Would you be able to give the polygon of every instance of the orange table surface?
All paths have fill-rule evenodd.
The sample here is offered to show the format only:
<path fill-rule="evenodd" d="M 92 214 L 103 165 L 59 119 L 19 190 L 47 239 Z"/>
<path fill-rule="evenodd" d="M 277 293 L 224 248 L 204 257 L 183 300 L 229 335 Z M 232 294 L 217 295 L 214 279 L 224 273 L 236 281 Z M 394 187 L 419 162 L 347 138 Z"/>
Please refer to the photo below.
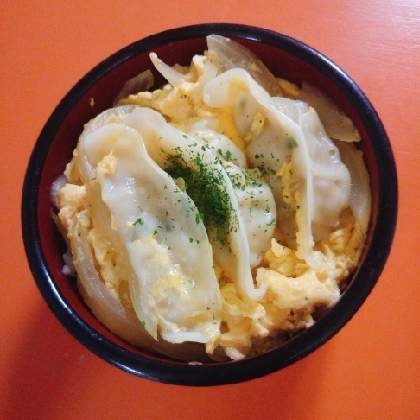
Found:
<path fill-rule="evenodd" d="M 420 0 L 328 0 L 182 1 L 41 0 L 37 2 L 3 0 L 0 4 L 0 128 L 1 243 L 0 260 L 0 419 L 11 419 L 239 419 L 420 419 L 420 270 L 417 264 L 420 253 L 420 105 Z M 369 97 L 385 125 L 395 154 L 399 179 L 399 214 L 397 230 L 391 254 L 377 285 L 357 314 L 336 336 L 308 357 L 279 372 L 241 384 L 201 388 L 165 385 L 138 378 L 109 365 L 91 353 L 68 334 L 51 313 L 36 287 L 28 267 L 21 237 L 20 211 L 22 182 L 29 156 L 40 131 L 58 102 L 81 76 L 107 56 L 132 42 L 165 29 L 203 22 L 235 22 L 268 28 L 304 41 L 330 57 L 354 79 Z"/>

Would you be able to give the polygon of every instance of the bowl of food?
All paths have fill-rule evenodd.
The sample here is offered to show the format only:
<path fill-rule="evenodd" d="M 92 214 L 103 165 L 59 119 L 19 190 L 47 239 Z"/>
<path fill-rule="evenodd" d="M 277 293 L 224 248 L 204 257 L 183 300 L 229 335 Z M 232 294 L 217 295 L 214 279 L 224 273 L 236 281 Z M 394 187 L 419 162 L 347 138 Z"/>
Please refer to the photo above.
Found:
<path fill-rule="evenodd" d="M 38 138 L 29 162 L 22 192 L 22 233 L 29 264 L 40 292 L 59 321 L 77 339 L 100 358 L 132 374 L 160 382 L 189 385 L 214 385 L 239 382 L 273 373 L 301 359 L 325 343 L 349 321 L 375 286 L 390 251 L 397 216 L 397 177 L 392 151 L 385 130 L 374 108 L 355 82 L 327 57 L 302 42 L 266 29 L 221 23 L 196 25 L 165 31 L 132 44 L 110 56 L 77 82 L 56 108 Z"/>

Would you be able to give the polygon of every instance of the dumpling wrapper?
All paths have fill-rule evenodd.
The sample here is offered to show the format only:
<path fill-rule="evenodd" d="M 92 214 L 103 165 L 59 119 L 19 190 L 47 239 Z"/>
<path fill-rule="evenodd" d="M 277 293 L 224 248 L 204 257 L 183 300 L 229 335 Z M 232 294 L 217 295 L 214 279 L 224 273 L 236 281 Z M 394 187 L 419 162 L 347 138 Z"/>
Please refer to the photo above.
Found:
<path fill-rule="evenodd" d="M 129 280 L 131 298 L 138 317 L 149 333 L 156 339 L 158 324 L 165 340 L 175 343 L 186 341 L 209 343 L 219 334 L 221 299 L 217 281 L 212 266 L 212 250 L 208 241 L 204 225 L 196 219 L 197 210 L 188 196 L 181 191 L 172 180 L 148 155 L 140 134 L 135 130 L 122 124 L 108 123 L 84 136 L 79 148 L 85 154 L 86 164 L 92 167 L 101 190 L 101 197 L 109 210 L 111 218 L 111 226 L 121 239 L 120 248 L 122 243 L 128 256 L 133 273 Z"/>
<path fill-rule="evenodd" d="M 204 103 L 215 107 L 234 106 L 238 101 L 243 109 L 243 114 L 250 128 L 254 117 L 245 111 L 245 106 L 249 105 L 255 113 L 260 109 L 270 121 L 273 129 L 273 133 L 269 137 L 273 139 L 272 144 L 264 147 L 264 151 L 272 151 L 268 156 L 273 156 L 279 170 L 286 156 L 274 157 L 276 141 L 276 132 L 284 136 L 291 136 L 298 146 L 288 151 L 297 164 L 296 169 L 299 173 L 299 178 L 303 180 L 302 191 L 302 212 L 305 216 L 303 221 L 308 240 L 303 243 L 302 253 L 306 261 L 313 263 L 311 249 L 312 249 L 310 229 L 313 212 L 313 178 L 309 168 L 309 153 L 302 132 L 294 121 L 278 111 L 267 92 L 243 69 L 235 68 L 225 72 L 207 84 L 203 92 Z M 255 153 L 249 153 L 251 159 L 255 157 Z M 276 175 L 275 168 L 271 168 Z"/>
<path fill-rule="evenodd" d="M 268 120 L 267 131 L 259 134 L 246 149 L 253 166 L 263 167 L 269 184 L 274 191 L 278 204 L 278 221 L 282 223 L 281 185 L 276 173 L 288 158 L 293 162 L 293 177 L 300 196 L 297 241 L 299 255 L 310 265 L 317 266 L 319 254 L 313 251 L 313 222 L 322 225 L 322 204 L 325 208 L 325 194 L 321 193 L 334 187 L 335 200 L 328 202 L 328 222 L 336 226 L 341 210 L 347 205 L 350 188 L 350 178 L 345 165 L 340 162 L 338 150 L 327 137 L 314 110 L 308 117 L 299 107 L 304 103 L 283 98 L 272 98 L 244 69 L 231 69 L 220 75 L 207 84 L 203 92 L 203 97 L 206 104 L 217 107 L 236 106 L 236 118 L 237 124 L 243 132 L 250 128 L 254 117 L 259 112 Z M 285 224 L 290 225 L 291 215 Z M 336 208 L 331 212 L 331 206 Z"/>
<path fill-rule="evenodd" d="M 270 249 L 271 239 L 273 235 L 276 224 L 276 204 L 272 193 L 267 183 L 265 182 L 261 173 L 257 168 L 247 168 L 246 159 L 245 154 L 228 138 L 222 134 L 209 129 L 199 129 L 190 133 L 194 138 L 207 146 L 222 162 L 224 169 L 231 180 L 232 184 L 238 203 L 239 212 L 244 222 L 250 253 L 250 264 L 251 268 L 255 267 L 262 261 L 264 253 Z"/>
<path fill-rule="evenodd" d="M 124 120 L 124 124 L 134 128 L 142 135 L 147 149 L 151 157 L 160 167 L 164 168 L 170 165 L 171 157 L 177 157 L 181 164 L 194 170 L 204 168 L 208 175 L 208 181 L 212 183 L 225 197 L 227 193 L 230 208 L 227 215 L 230 228 L 225 243 L 219 240 L 216 230 L 207 229 L 212 244 L 216 261 L 236 285 L 239 293 L 255 300 L 261 299 L 265 292 L 265 286 L 255 287 L 251 273 L 250 260 L 250 254 L 246 231 L 242 218 L 238 217 L 239 213 L 238 203 L 232 183 L 219 160 L 213 153 L 194 138 L 171 126 L 158 112 L 148 108 L 139 108 L 134 111 Z"/>
<path fill-rule="evenodd" d="M 81 222 L 79 229 L 80 235 L 71 235 L 71 246 L 74 264 L 76 265 L 78 275 L 77 280 L 78 288 L 84 300 L 97 318 L 114 333 L 131 344 L 155 353 L 160 353 L 176 359 L 187 361 L 209 362 L 209 357 L 206 353 L 205 346 L 199 343 L 187 342 L 176 344 L 163 340 L 159 337 L 156 341 L 143 327 L 136 315 L 124 307 L 110 292 L 100 278 L 95 266 L 92 251 L 89 246 L 86 229 Z"/>

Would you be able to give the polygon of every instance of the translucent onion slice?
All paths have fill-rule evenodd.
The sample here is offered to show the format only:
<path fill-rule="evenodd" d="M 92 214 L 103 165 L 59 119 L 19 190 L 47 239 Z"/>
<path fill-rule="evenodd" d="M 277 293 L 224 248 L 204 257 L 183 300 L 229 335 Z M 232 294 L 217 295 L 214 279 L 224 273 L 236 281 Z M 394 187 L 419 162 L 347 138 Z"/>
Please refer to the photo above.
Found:
<path fill-rule="evenodd" d="M 351 177 L 351 186 L 349 204 L 358 220 L 364 233 L 367 231 L 371 215 L 371 208 L 372 204 L 371 199 L 370 178 L 364 163 L 362 151 L 358 150 L 353 143 L 349 143 L 337 141 L 335 143 L 339 150 L 341 159 L 348 169 Z"/>
<path fill-rule="evenodd" d="M 95 131 L 99 128 L 106 124 L 111 122 L 116 123 L 121 122 L 127 115 L 133 111 L 136 107 L 132 105 L 124 105 L 116 107 L 105 110 L 96 117 L 91 120 L 86 124 L 82 133 L 79 139 L 79 142 L 83 140 L 87 135 Z"/>
<path fill-rule="evenodd" d="M 67 182 L 67 178 L 64 174 L 60 176 L 53 182 L 50 192 L 51 200 L 54 205 L 57 206 L 58 194 L 61 188 L 65 186 Z"/>
<path fill-rule="evenodd" d="M 132 94 L 140 92 L 146 91 L 154 85 L 154 76 L 149 69 L 132 78 L 125 82 L 122 88 L 118 93 L 114 99 L 113 106 L 117 106 L 119 101 L 127 97 Z"/>
<path fill-rule="evenodd" d="M 177 71 L 175 68 L 169 66 L 157 57 L 156 53 L 151 53 L 149 56 L 152 62 L 156 68 L 162 75 L 172 86 L 177 87 L 181 85 L 184 81 L 188 81 L 188 77 L 182 73 Z"/>
<path fill-rule="evenodd" d="M 305 82 L 302 85 L 302 89 L 297 99 L 301 100 L 307 103 L 316 110 L 329 137 L 346 142 L 356 142 L 360 141 L 360 135 L 350 118 L 345 115 L 334 103 L 333 101 L 315 87 Z"/>
<path fill-rule="evenodd" d="M 218 35 L 207 35 L 208 58 L 223 72 L 233 68 L 241 68 L 247 71 L 251 76 L 261 86 L 272 96 L 282 96 L 281 90 L 275 77 L 259 58 L 248 49 L 240 44 L 228 38 Z"/>

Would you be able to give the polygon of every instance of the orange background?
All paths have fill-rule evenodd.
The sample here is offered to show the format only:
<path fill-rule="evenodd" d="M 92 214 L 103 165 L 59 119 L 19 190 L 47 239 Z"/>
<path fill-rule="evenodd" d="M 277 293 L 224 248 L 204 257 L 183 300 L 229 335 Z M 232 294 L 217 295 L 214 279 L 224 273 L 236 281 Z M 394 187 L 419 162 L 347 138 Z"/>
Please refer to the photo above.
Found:
<path fill-rule="evenodd" d="M 41 0 L 37 2 L 2 0 L 0 4 L 0 128 L 1 243 L 0 260 L 0 419 L 123 419 L 127 418 L 178 419 L 420 419 L 420 271 L 418 263 L 420 255 L 420 119 L 419 106 L 420 80 L 420 0 L 331 0 L 181 1 Z M 277 373 L 241 384 L 204 388 L 194 388 L 160 384 L 140 379 L 109 365 L 92 354 L 69 335 L 53 316 L 36 288 L 27 264 L 21 238 L 20 215 L 21 186 L 29 156 L 42 127 L 59 101 L 80 77 L 108 55 L 136 40 L 168 28 L 203 22 L 233 22 L 265 27 L 302 40 L 329 56 L 351 76 L 367 94 L 384 122 L 396 157 L 400 190 L 399 219 L 393 249 L 379 282 L 361 309 L 340 333 L 307 358 Z"/>

